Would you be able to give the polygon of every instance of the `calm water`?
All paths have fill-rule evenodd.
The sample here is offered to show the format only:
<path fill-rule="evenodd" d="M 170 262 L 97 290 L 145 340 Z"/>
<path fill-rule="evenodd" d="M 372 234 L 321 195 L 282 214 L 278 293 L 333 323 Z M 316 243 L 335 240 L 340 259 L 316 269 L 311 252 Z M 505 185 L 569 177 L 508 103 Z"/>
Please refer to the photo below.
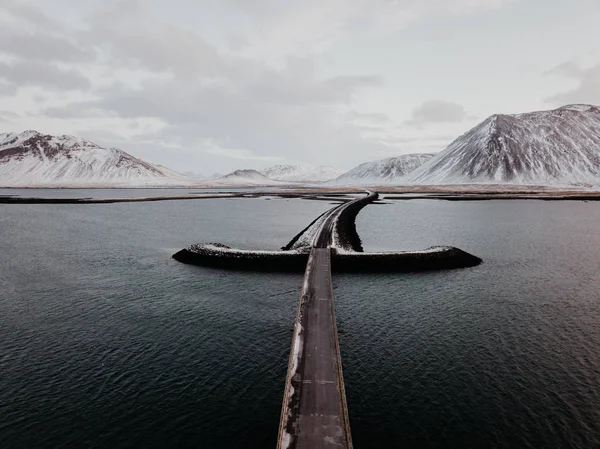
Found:
<path fill-rule="evenodd" d="M 600 219 L 600 203 L 523 201 L 455 202 L 418 200 L 366 208 L 357 220 L 366 250 L 417 249 L 436 244 L 452 244 L 483 258 L 484 264 L 471 269 L 397 276 L 338 276 L 335 285 L 336 308 L 351 424 L 356 447 L 401 447 L 428 447 L 585 448 L 600 447 Z"/>
<path fill-rule="evenodd" d="M 244 248 L 278 248 L 330 205 L 324 201 L 227 199 L 197 201 L 99 205 L 0 205 L 0 447 L 274 447 L 292 329 L 302 276 L 226 272 L 182 265 L 170 259 L 171 253 L 195 241 L 214 241 Z M 484 265 L 467 270 L 405 275 L 335 276 L 334 289 L 347 395 L 355 447 L 600 447 L 600 230 L 600 203 L 513 201 L 464 203 L 420 200 L 370 206 L 359 215 L 358 226 L 366 250 L 423 248 L 435 244 L 453 244 L 484 258 Z"/>

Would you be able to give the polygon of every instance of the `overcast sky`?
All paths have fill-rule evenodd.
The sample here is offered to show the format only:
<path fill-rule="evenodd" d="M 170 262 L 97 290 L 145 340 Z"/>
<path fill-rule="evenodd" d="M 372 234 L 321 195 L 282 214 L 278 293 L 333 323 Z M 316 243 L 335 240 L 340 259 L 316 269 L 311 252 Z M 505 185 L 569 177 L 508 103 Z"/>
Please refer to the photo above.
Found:
<path fill-rule="evenodd" d="M 75 134 L 105 146 L 115 146 L 143 158 L 179 170 L 208 174 L 242 168 L 261 168 L 280 163 L 310 163 L 349 168 L 364 161 L 408 153 L 440 151 L 456 137 L 493 113 L 513 113 L 552 108 L 569 103 L 600 103 L 600 0 L 72 0 L 0 0 L 0 132 L 19 132 L 29 128 L 52 134 Z"/>

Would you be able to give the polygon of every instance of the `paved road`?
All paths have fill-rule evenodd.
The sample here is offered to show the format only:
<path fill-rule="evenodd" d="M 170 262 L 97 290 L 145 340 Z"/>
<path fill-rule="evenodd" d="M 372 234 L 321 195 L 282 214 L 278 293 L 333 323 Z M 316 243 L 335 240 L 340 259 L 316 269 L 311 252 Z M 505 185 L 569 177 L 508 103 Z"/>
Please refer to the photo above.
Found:
<path fill-rule="evenodd" d="M 278 448 L 311 449 L 352 448 L 351 436 L 343 380 L 341 361 L 334 309 L 331 272 L 331 246 L 333 229 L 340 215 L 352 202 L 348 202 L 332 209 L 328 212 L 319 231 L 314 238 L 305 275 L 302 293 L 295 327 L 279 431 Z M 375 193 L 367 192 L 372 197 Z"/>
<path fill-rule="evenodd" d="M 296 373 L 291 381 L 297 406 L 290 421 L 295 439 L 290 446 L 298 449 L 319 448 L 351 448 L 351 441 L 343 382 L 341 363 L 335 320 L 333 298 L 331 286 L 330 248 L 312 248 L 311 262 L 306 272 L 307 290 L 303 292 L 300 321 L 303 331 L 302 337 L 303 343 L 301 355 Z"/>

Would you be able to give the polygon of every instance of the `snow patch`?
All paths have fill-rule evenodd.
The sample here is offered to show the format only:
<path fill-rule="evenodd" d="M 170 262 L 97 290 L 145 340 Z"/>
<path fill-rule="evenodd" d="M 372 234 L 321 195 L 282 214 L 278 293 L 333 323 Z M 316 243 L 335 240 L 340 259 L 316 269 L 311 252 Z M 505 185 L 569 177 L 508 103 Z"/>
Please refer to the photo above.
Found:
<path fill-rule="evenodd" d="M 282 449 L 288 449 L 290 445 L 292 440 L 292 436 L 287 432 L 284 432 L 283 438 L 282 441 Z"/>
<path fill-rule="evenodd" d="M 455 249 L 451 246 L 433 246 L 428 248 L 421 250 L 396 251 L 380 252 L 370 253 L 372 252 L 357 252 L 339 247 L 336 247 L 335 250 L 336 254 L 347 256 L 359 256 L 359 257 L 383 255 L 387 256 L 396 255 L 410 255 L 440 253 L 450 251 Z"/>
<path fill-rule="evenodd" d="M 206 254 L 206 253 L 235 255 L 236 254 L 244 256 L 258 255 L 275 256 L 282 256 L 302 254 L 306 254 L 308 250 L 303 248 L 293 249 L 288 251 L 276 250 L 248 250 L 231 248 L 222 244 L 214 243 L 199 243 L 191 245 L 186 249 L 191 252 Z"/>

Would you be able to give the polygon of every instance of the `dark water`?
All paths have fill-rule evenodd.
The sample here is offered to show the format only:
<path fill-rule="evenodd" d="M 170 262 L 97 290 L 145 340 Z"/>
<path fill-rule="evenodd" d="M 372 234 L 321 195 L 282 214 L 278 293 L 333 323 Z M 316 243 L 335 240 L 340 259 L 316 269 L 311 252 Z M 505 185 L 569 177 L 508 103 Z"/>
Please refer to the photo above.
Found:
<path fill-rule="evenodd" d="M 228 199 L 224 200 L 98 205 L 0 205 L 0 447 L 274 447 L 292 330 L 302 276 L 226 272 L 182 265 L 169 259 L 171 253 L 194 241 L 216 241 L 243 248 L 278 248 L 330 205 L 317 201 Z M 334 293 L 354 447 L 600 447 L 600 269 L 600 203 L 504 201 L 469 203 L 421 200 L 367 207 L 359 216 L 359 230 L 366 250 L 421 248 L 435 244 L 453 244 L 484 258 L 485 264 L 472 269 L 420 274 L 335 276 Z"/>
<path fill-rule="evenodd" d="M 485 264 L 471 269 L 399 276 L 337 276 L 334 291 L 350 419 L 355 447 L 600 448 L 600 216 L 600 204 L 579 202 L 553 203 L 536 201 L 450 202 L 419 200 L 366 208 L 357 220 L 366 250 L 423 248 L 435 244 L 452 244 L 483 258 Z"/>

